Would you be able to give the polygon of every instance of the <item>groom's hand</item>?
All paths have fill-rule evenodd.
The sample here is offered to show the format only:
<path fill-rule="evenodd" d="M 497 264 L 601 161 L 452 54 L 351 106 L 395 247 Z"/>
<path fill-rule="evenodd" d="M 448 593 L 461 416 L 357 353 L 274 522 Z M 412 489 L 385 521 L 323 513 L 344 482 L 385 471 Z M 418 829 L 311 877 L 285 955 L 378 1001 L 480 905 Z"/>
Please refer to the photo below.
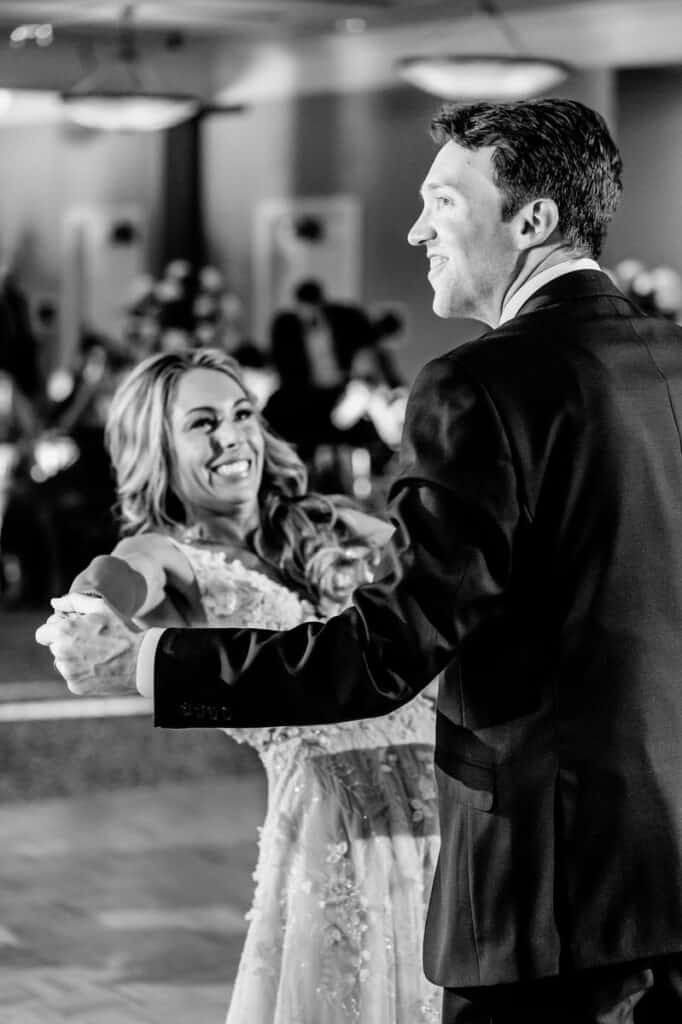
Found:
<path fill-rule="evenodd" d="M 121 694 L 136 693 L 135 681 L 137 657 L 143 633 L 134 631 L 122 622 L 101 599 L 77 594 L 69 594 L 64 597 L 53 599 L 51 603 L 55 613 L 36 631 L 36 642 L 50 648 L 56 667 L 73 693 L 81 695 Z"/>

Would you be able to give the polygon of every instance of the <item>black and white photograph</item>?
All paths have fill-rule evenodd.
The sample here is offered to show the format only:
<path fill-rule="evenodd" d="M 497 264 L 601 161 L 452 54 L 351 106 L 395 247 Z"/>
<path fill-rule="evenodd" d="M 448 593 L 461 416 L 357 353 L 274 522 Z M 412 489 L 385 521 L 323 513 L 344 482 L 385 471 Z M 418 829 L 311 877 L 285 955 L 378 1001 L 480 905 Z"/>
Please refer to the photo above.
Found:
<path fill-rule="evenodd" d="M 662 0 L 0 0 L 0 1024 L 682 1024 L 682 2 Z"/>

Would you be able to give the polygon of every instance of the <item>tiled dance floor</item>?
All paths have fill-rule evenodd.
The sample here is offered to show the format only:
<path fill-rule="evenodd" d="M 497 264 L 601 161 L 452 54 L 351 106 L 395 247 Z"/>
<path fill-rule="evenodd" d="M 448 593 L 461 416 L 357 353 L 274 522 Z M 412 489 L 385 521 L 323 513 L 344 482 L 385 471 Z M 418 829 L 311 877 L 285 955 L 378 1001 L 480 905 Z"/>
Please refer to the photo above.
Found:
<path fill-rule="evenodd" d="M 264 817 L 265 789 L 262 774 L 182 782 L 46 800 L 19 801 L 0 806 L 0 1024 L 222 1024 L 245 931 L 244 914 L 250 902 L 257 827 Z"/>

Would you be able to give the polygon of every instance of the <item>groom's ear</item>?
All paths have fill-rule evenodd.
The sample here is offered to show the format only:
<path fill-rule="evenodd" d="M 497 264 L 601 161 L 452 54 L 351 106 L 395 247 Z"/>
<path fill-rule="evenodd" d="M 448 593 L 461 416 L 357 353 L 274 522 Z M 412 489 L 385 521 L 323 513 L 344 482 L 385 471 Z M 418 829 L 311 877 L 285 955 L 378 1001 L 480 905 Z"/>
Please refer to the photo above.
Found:
<path fill-rule="evenodd" d="M 556 202 L 549 198 L 537 198 L 526 203 L 514 216 L 512 220 L 512 228 L 518 251 L 524 251 L 545 244 L 558 229 L 559 223 L 559 212 Z"/>

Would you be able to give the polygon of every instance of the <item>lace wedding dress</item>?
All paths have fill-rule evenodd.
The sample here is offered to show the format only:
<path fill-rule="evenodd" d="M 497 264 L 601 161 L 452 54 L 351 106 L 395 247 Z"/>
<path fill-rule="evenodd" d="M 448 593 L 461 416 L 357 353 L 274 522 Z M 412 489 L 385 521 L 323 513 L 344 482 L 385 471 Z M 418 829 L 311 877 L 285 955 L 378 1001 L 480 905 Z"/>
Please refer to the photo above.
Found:
<path fill-rule="evenodd" d="M 256 747 L 268 777 L 268 809 L 260 833 L 254 902 L 246 918 L 250 921 L 226 1024 L 423 1024 L 440 1020 L 440 991 L 423 977 L 421 949 L 427 901 L 439 846 L 435 786 L 432 772 L 434 711 L 432 699 L 421 694 L 406 706 L 383 718 L 315 727 L 279 727 L 228 731 L 233 737 Z M 287 588 L 219 551 L 181 545 L 194 568 L 209 625 L 287 629 L 315 616 L 312 607 Z"/>

